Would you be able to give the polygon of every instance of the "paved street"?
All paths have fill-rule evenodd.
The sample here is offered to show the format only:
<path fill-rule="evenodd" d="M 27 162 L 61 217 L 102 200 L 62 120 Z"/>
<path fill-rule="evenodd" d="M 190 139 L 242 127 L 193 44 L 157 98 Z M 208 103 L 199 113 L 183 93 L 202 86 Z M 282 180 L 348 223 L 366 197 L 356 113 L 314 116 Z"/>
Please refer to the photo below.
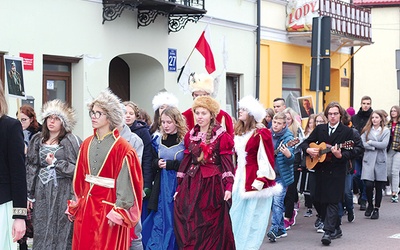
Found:
<path fill-rule="evenodd" d="M 382 202 L 380 213 L 380 218 L 377 220 L 372 220 L 364 216 L 364 211 L 359 211 L 359 205 L 355 204 L 355 213 L 356 217 L 353 223 L 347 222 L 347 215 L 342 218 L 342 227 L 343 235 L 341 238 L 333 240 L 329 248 L 334 249 L 377 249 L 381 250 L 390 249 L 400 249 L 400 203 L 390 203 L 390 196 L 384 196 Z M 323 234 L 317 233 L 313 226 L 316 219 L 314 210 L 314 215 L 309 218 L 303 217 L 305 211 L 304 204 L 302 201 L 296 223 L 288 232 L 288 237 L 279 239 L 274 243 L 269 242 L 268 238 L 266 237 L 260 249 L 293 249 L 300 250 L 304 249 L 308 250 L 312 249 L 327 248 L 327 246 L 323 246 L 320 240 Z"/>

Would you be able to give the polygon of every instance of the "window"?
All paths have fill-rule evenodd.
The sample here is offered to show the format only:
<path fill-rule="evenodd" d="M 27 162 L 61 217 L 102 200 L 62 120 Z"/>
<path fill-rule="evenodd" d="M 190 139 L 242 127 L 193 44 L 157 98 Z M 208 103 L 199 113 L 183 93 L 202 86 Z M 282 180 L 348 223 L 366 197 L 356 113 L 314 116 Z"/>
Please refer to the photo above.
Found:
<path fill-rule="evenodd" d="M 227 74 L 226 77 L 226 112 L 236 119 L 237 119 L 237 107 L 239 99 L 240 80 L 240 76 L 236 74 Z"/>
<path fill-rule="evenodd" d="M 43 103 L 56 99 L 62 100 L 71 106 L 71 93 L 72 89 L 71 84 L 71 64 L 79 62 L 80 58 L 75 58 L 56 56 L 44 55 L 43 58 Z"/>
<path fill-rule="evenodd" d="M 298 97 L 302 96 L 301 87 L 302 71 L 302 65 L 298 64 L 288 63 L 283 63 L 282 68 L 283 75 L 282 78 L 282 97 L 286 100 L 291 91 L 294 96 Z"/>

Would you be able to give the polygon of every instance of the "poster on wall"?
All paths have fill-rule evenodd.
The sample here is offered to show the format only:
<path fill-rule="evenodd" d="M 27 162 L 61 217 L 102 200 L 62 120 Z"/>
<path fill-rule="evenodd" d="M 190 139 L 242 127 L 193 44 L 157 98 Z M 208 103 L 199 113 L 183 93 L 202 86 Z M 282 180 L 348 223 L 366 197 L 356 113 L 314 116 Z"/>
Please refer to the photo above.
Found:
<path fill-rule="evenodd" d="M 20 57 L 14 57 L 4 56 L 5 69 L 6 81 L 6 88 L 9 95 L 13 97 L 24 99 L 26 99 L 25 92 L 23 73 L 23 59 Z"/>
<path fill-rule="evenodd" d="M 305 119 L 309 117 L 310 115 L 315 114 L 313 105 L 312 96 L 303 96 L 305 97 L 301 97 L 297 98 L 300 112 L 301 118 L 301 119 Z"/>
<path fill-rule="evenodd" d="M 286 30 L 289 32 L 308 32 L 312 30 L 312 22 L 313 18 L 319 16 L 318 12 L 319 8 L 319 0 L 289 0 L 286 9 L 287 16 L 286 19 Z"/>

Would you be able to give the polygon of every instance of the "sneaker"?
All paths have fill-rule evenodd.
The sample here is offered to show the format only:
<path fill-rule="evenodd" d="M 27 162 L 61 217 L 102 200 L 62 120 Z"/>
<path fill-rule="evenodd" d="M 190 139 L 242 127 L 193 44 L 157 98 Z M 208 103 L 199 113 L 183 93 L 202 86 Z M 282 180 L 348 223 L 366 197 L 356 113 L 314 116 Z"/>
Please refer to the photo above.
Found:
<path fill-rule="evenodd" d="M 372 213 L 371 218 L 372 219 L 378 219 L 379 217 L 379 209 L 377 208 L 375 208 Z"/>
<path fill-rule="evenodd" d="M 305 212 L 304 217 L 312 217 L 313 213 L 312 214 L 312 209 L 308 209 L 306 213 Z"/>
<path fill-rule="evenodd" d="M 270 230 L 267 234 L 268 239 L 272 242 L 276 242 L 277 237 L 276 235 L 277 233 L 273 231 L 275 230 Z"/>
<path fill-rule="evenodd" d="M 358 199 L 357 195 L 353 194 L 353 204 L 357 204 L 358 203 Z"/>
<path fill-rule="evenodd" d="M 286 230 L 280 229 L 278 229 L 278 231 L 276 235 L 276 238 L 282 238 L 287 237 L 287 233 Z"/>
<path fill-rule="evenodd" d="M 365 211 L 366 209 L 366 201 L 365 200 L 361 200 L 360 203 L 361 203 L 360 206 L 360 211 Z"/>
<path fill-rule="evenodd" d="M 321 240 L 322 244 L 328 246 L 326 245 L 330 245 L 331 241 L 331 234 L 327 232 L 326 234 L 325 232 Z"/>
<path fill-rule="evenodd" d="M 317 233 L 324 233 L 325 232 L 323 228 L 324 228 L 324 224 L 322 221 L 320 224 L 316 229 Z"/>
<path fill-rule="evenodd" d="M 398 195 L 396 194 L 394 195 L 392 195 L 391 202 L 394 203 L 398 203 Z"/>
<path fill-rule="evenodd" d="M 286 230 L 289 230 L 291 228 L 290 221 L 286 220 L 285 218 L 284 220 L 284 226 Z"/>
<path fill-rule="evenodd" d="M 335 230 L 330 236 L 331 236 L 331 239 L 335 239 L 339 238 L 343 235 L 342 232 L 341 228 L 340 227 L 336 229 Z"/>
<path fill-rule="evenodd" d="M 317 217 L 317 218 L 314 224 L 314 227 L 317 229 L 321 223 L 323 223 L 320 217 L 319 216 L 318 214 Z"/>
<path fill-rule="evenodd" d="M 350 222 L 350 223 L 354 221 L 355 219 L 355 217 L 354 210 L 350 211 L 347 213 L 348 222 Z"/>
<path fill-rule="evenodd" d="M 390 186 L 386 186 L 385 191 L 386 196 L 390 196 L 392 194 L 391 189 L 391 187 Z"/>
<path fill-rule="evenodd" d="M 290 222 L 290 226 L 294 226 L 296 223 L 296 218 L 298 214 L 297 210 L 293 210 L 293 214 L 291 219 L 290 217 L 289 224 Z"/>
<path fill-rule="evenodd" d="M 373 211 L 373 207 L 372 204 L 369 204 L 364 214 L 366 217 L 370 217 Z"/>

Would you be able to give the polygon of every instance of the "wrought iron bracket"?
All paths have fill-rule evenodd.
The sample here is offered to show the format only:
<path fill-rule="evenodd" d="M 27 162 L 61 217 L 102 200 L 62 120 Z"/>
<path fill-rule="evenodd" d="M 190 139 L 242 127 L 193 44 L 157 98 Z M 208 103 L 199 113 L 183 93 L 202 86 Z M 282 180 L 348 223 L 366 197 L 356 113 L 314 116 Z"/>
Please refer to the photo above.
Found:
<path fill-rule="evenodd" d="M 123 1 L 118 3 L 103 3 L 103 25 L 107 21 L 112 21 L 121 16 L 122 12 L 126 9 L 133 11 L 137 10 L 137 28 L 145 27 L 155 22 L 156 18 L 160 15 L 168 18 L 168 34 L 172 32 L 177 32 L 183 29 L 189 21 L 196 23 L 205 15 L 203 14 L 172 14 L 167 11 L 156 10 L 142 9 L 140 8 L 141 0 L 133 0 L 128 3 Z"/>
<path fill-rule="evenodd" d="M 205 15 L 176 15 L 170 14 L 168 17 L 168 29 L 169 29 L 168 33 L 173 32 L 177 32 L 184 28 L 189 21 L 192 22 L 196 23 Z"/>

